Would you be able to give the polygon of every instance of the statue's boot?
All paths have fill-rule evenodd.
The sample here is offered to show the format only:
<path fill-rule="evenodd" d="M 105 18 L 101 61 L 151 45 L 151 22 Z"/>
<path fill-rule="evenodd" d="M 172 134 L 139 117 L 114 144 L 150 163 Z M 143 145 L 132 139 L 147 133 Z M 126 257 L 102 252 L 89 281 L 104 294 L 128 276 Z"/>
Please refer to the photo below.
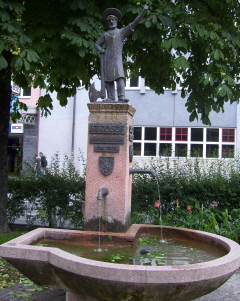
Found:
<path fill-rule="evenodd" d="M 129 100 L 124 97 L 126 96 L 121 96 L 118 98 L 118 102 L 123 103 L 127 103 Z"/>

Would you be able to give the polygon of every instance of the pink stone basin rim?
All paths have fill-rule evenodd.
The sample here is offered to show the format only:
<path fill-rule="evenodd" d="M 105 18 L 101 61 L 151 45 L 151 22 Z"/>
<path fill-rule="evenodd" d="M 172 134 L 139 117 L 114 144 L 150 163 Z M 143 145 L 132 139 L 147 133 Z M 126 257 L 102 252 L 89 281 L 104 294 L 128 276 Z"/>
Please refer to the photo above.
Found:
<path fill-rule="evenodd" d="M 82 258 L 56 248 L 34 246 L 30 244 L 45 238 L 54 239 L 92 241 L 98 241 L 98 232 L 39 228 L 6 243 L 0 246 L 0 255 L 34 282 L 40 285 L 46 285 L 68 289 L 76 300 L 109 300 L 120 301 L 125 300 L 138 301 L 185 300 L 192 300 L 208 293 L 216 289 L 226 281 L 240 266 L 240 246 L 235 242 L 224 237 L 200 231 L 170 227 L 165 227 L 146 225 L 132 225 L 126 233 L 101 233 L 103 241 L 111 236 L 114 242 L 125 242 L 126 245 L 133 244 L 141 233 L 147 233 L 158 236 L 162 230 L 163 237 L 171 238 L 179 237 L 197 240 L 212 244 L 226 251 L 226 255 L 220 258 L 206 262 L 188 265 L 162 266 L 137 266 L 103 262 Z"/>

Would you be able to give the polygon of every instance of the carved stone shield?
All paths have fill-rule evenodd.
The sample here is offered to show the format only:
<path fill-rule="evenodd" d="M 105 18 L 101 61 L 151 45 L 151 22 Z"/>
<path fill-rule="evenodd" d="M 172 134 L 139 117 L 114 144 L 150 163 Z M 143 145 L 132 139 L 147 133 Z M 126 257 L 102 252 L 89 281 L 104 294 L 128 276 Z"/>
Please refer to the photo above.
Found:
<path fill-rule="evenodd" d="M 113 170 L 114 166 L 114 157 L 99 157 L 99 168 L 102 174 L 106 176 L 111 174 Z"/>

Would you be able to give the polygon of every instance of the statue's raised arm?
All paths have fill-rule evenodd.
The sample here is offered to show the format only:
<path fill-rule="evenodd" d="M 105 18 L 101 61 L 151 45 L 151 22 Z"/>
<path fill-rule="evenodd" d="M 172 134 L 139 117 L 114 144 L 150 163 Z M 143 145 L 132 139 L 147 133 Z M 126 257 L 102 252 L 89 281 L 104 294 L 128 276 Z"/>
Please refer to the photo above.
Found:
<path fill-rule="evenodd" d="M 149 7 L 146 3 L 144 6 L 144 8 L 141 13 L 137 16 L 131 24 L 131 29 L 134 30 L 135 28 L 142 19 L 146 11 Z"/>

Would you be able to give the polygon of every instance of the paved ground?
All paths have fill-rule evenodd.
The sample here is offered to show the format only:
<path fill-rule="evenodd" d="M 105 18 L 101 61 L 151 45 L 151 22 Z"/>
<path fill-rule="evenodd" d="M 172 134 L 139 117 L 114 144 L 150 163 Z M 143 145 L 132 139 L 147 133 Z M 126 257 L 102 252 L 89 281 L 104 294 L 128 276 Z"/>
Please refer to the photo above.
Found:
<path fill-rule="evenodd" d="M 219 288 L 213 292 L 209 294 L 199 298 L 198 298 L 193 301 L 240 301 L 240 270 L 238 270 L 230 279 Z"/>
<path fill-rule="evenodd" d="M 31 285 L 25 286 L 22 284 L 18 284 L 8 288 L 0 290 L 0 301 L 65 301 L 65 292 L 61 290 L 57 289 L 40 289 L 36 286 Z M 240 269 L 224 284 L 219 288 L 213 292 L 209 294 L 194 300 L 195 301 L 240 301 Z"/>
<path fill-rule="evenodd" d="M 5 289 L 0 290 L 0 301 L 65 301 L 66 299 L 65 295 L 65 291 L 57 289 L 46 289 L 33 285 L 16 284 L 12 286 Z"/>

